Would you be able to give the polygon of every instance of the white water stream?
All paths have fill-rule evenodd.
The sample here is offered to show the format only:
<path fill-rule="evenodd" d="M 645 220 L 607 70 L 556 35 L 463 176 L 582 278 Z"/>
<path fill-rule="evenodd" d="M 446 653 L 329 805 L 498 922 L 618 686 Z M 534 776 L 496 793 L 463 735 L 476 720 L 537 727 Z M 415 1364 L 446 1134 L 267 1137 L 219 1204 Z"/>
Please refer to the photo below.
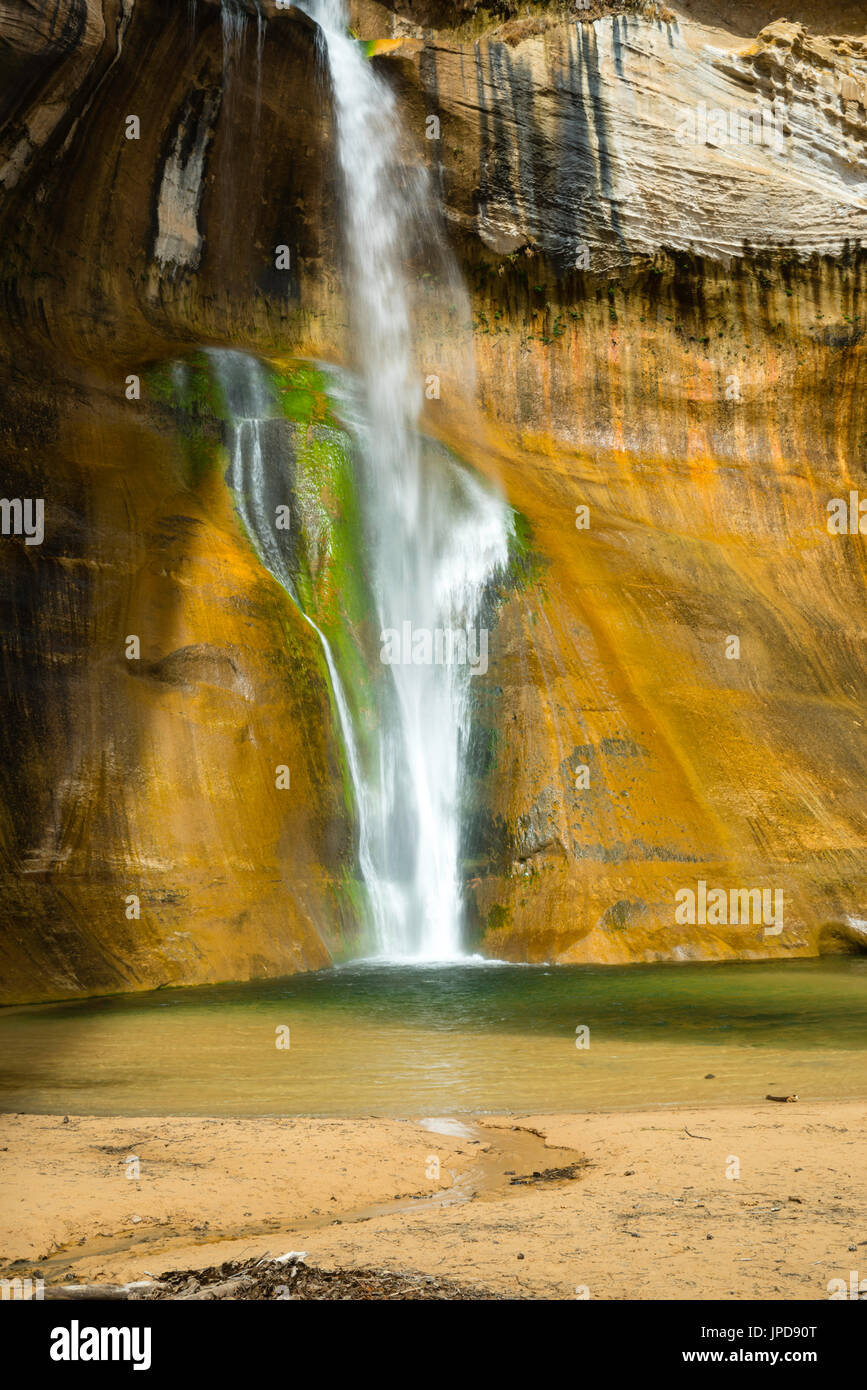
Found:
<path fill-rule="evenodd" d="M 411 246 L 436 245 L 445 296 L 453 302 L 465 294 L 452 259 L 445 249 L 425 167 L 404 162 L 400 148 L 401 123 L 394 96 L 346 31 L 342 0 L 309 0 L 306 8 L 321 30 L 332 85 L 342 197 L 345 278 L 357 388 L 346 402 L 360 456 L 358 485 L 365 539 L 365 560 L 382 640 L 374 767 L 363 766 L 341 680 L 326 638 L 320 633 L 331 676 L 358 808 L 360 865 L 368 893 L 378 952 L 391 958 L 450 959 L 461 955 L 462 898 L 459 871 L 462 784 L 469 735 L 471 678 L 487 668 L 488 634 L 478 626 L 486 584 L 507 562 L 511 514 L 501 497 L 462 468 L 430 466 L 417 427 L 425 382 L 416 351 L 408 260 Z M 272 411 L 261 365 L 240 353 L 215 353 L 235 424 L 233 469 L 243 518 L 267 566 L 292 593 L 291 575 L 273 530 L 273 510 L 264 503 L 268 493 L 261 421 Z"/>

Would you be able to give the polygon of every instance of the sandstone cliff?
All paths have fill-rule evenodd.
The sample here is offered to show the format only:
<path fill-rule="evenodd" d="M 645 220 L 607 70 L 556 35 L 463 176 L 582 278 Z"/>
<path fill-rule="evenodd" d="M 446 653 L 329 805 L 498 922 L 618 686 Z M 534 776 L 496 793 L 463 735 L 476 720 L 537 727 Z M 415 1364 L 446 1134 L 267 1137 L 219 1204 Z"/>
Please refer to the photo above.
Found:
<path fill-rule="evenodd" d="M 714 7 L 640 4 L 478 7 L 434 2 L 426 6 L 358 5 L 353 23 L 402 103 L 408 161 L 427 160 L 471 293 L 480 426 L 455 388 L 455 345 L 429 333 L 420 368 L 442 376 L 441 398 L 427 404 L 425 428 L 501 483 L 526 528 L 523 559 L 491 610 L 491 668 L 479 694 L 465 855 L 473 941 L 485 952 L 517 959 L 602 960 L 810 953 L 858 945 L 865 897 L 863 712 L 865 568 L 861 535 L 829 535 L 826 503 L 862 486 L 867 57 L 855 7 Z M 206 345 L 242 347 L 274 359 L 351 358 L 342 290 L 330 93 L 316 62 L 315 28 L 303 13 L 266 4 L 67 0 L 55 7 L 0 3 L 2 312 L 3 496 L 45 498 L 45 543 L 2 538 L 3 759 L 0 997 L 6 1001 L 280 973 L 323 964 L 354 944 L 355 834 L 326 676 L 311 630 L 251 553 L 225 484 L 225 433 L 208 401 L 182 411 L 157 388 L 165 373 Z M 675 925 L 674 893 L 701 880 L 724 887 L 780 886 L 786 901 L 785 931 Z M 275 787 L 275 766 L 291 766 L 291 795 Z M 275 247 L 288 247 L 290 270 L 275 269 Z M 139 662 L 125 656 L 128 635 L 140 637 Z"/>

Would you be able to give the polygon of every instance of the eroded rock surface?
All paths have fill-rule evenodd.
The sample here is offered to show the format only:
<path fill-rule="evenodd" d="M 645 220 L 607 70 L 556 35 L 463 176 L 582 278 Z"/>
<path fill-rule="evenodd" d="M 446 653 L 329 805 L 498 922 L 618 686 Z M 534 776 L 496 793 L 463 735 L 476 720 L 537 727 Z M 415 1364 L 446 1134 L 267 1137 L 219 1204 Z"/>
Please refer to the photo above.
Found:
<path fill-rule="evenodd" d="M 480 424 L 450 393 L 450 344 L 427 338 L 421 369 L 442 373 L 444 392 L 426 407 L 425 426 L 502 484 L 526 525 L 525 559 L 491 610 L 491 670 L 480 686 L 466 853 L 472 939 L 486 952 L 519 959 L 602 960 L 813 953 L 864 939 L 863 539 L 827 532 L 827 502 L 863 485 L 867 47 L 850 6 L 818 18 L 807 4 L 784 20 L 764 6 L 751 34 L 743 7 L 595 5 L 584 11 L 360 6 L 353 19 L 402 104 L 408 162 L 426 159 L 472 293 Z M 209 425 L 190 452 L 175 416 L 148 391 L 149 373 L 206 345 L 239 346 L 266 356 L 348 359 L 330 93 L 316 63 L 315 26 L 297 9 L 157 0 L 67 0 L 56 6 L 0 5 L 5 122 L 1 135 L 3 494 L 46 499 L 46 541 L 37 549 L 9 536 L 0 547 L 4 691 L 0 995 L 12 1001 L 261 975 L 321 965 L 352 941 L 354 834 L 325 674 L 311 631 L 251 554 L 225 485 L 225 439 Z M 711 886 L 784 889 L 785 930 L 674 923 L 674 893 L 703 879 Z M 274 788 L 277 764 L 292 764 L 293 798 Z M 138 635 L 143 656 L 133 675 L 123 644 Z M 275 247 L 288 247 L 290 270 L 275 269 Z"/>

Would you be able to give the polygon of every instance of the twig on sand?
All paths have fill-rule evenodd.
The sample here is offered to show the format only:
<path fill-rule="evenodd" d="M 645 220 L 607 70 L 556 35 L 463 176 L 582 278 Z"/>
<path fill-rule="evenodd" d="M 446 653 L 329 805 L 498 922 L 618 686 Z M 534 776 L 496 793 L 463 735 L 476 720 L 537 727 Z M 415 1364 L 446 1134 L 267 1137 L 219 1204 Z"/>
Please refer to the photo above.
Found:
<path fill-rule="evenodd" d="M 687 1135 L 692 1138 L 705 1140 L 708 1142 L 712 1141 L 710 1136 L 701 1136 L 692 1134 L 686 1126 L 684 1126 L 684 1130 Z"/>

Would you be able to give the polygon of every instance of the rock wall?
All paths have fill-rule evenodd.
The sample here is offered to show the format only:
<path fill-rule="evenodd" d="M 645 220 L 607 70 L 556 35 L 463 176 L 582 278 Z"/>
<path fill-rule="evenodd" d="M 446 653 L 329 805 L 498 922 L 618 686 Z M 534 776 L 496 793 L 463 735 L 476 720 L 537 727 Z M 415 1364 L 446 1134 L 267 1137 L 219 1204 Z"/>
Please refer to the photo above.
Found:
<path fill-rule="evenodd" d="M 450 387 L 457 369 L 452 344 L 426 337 L 419 368 L 442 376 L 443 392 L 426 407 L 426 428 L 502 483 L 525 528 L 524 560 L 491 609 L 490 674 L 480 686 L 466 848 L 471 933 L 482 951 L 517 959 L 598 960 L 798 954 L 858 947 L 865 894 L 862 731 L 864 551 L 860 534 L 829 535 L 826 503 L 863 485 L 863 244 L 867 227 L 867 47 L 848 7 L 819 19 L 808 4 L 781 19 L 770 6 L 637 5 L 384 7 L 360 3 L 352 18 L 405 112 L 407 161 L 426 159 L 471 291 L 479 415 Z M 209 425 L 194 441 L 149 384 L 165 365 L 207 344 L 341 361 L 348 357 L 330 101 L 309 19 L 274 5 L 70 0 L 53 7 L 0 4 L 1 148 L 3 495 L 45 498 L 45 543 L 2 538 L 0 657 L 7 689 L 0 794 L 4 904 L 0 918 L 0 999 L 8 1001 L 262 975 L 318 966 L 353 947 L 353 830 L 326 682 L 310 631 L 253 557 L 224 484 L 225 439 Z M 702 880 L 710 887 L 782 889 L 785 929 L 675 922 L 675 893 Z M 276 765 L 292 766 L 292 796 L 275 788 Z M 142 642 L 137 665 L 124 654 L 129 634 Z M 275 268 L 276 247 L 288 247 L 289 271 Z"/>
<path fill-rule="evenodd" d="M 153 372 L 207 342 L 273 347 L 284 331 L 297 342 L 313 320 L 321 278 L 298 268 L 321 255 L 325 93 L 314 79 L 312 26 L 301 15 L 257 58 L 256 40 L 223 29 L 219 7 L 203 6 L 194 27 L 185 4 L 61 5 L 48 31 L 40 7 L 4 18 L 4 33 L 19 46 L 20 93 L 4 138 L 3 278 L 3 495 L 45 498 L 45 541 L 37 550 L 12 537 L 2 539 L 2 651 L 6 710 L 2 783 L 4 909 L 0 939 L 0 997 L 14 1000 L 276 974 L 323 965 L 355 938 L 346 892 L 354 844 L 327 681 L 314 634 L 255 557 L 239 526 L 224 479 L 227 457 L 221 436 L 186 438 L 183 421 L 152 390 Z M 275 272 L 273 246 L 290 246 L 291 271 Z M 291 793 L 276 787 L 279 766 L 291 769 Z M 141 659 L 127 659 L 128 637 L 138 638 Z M 128 117 L 138 117 L 137 138 L 126 139 Z"/>

